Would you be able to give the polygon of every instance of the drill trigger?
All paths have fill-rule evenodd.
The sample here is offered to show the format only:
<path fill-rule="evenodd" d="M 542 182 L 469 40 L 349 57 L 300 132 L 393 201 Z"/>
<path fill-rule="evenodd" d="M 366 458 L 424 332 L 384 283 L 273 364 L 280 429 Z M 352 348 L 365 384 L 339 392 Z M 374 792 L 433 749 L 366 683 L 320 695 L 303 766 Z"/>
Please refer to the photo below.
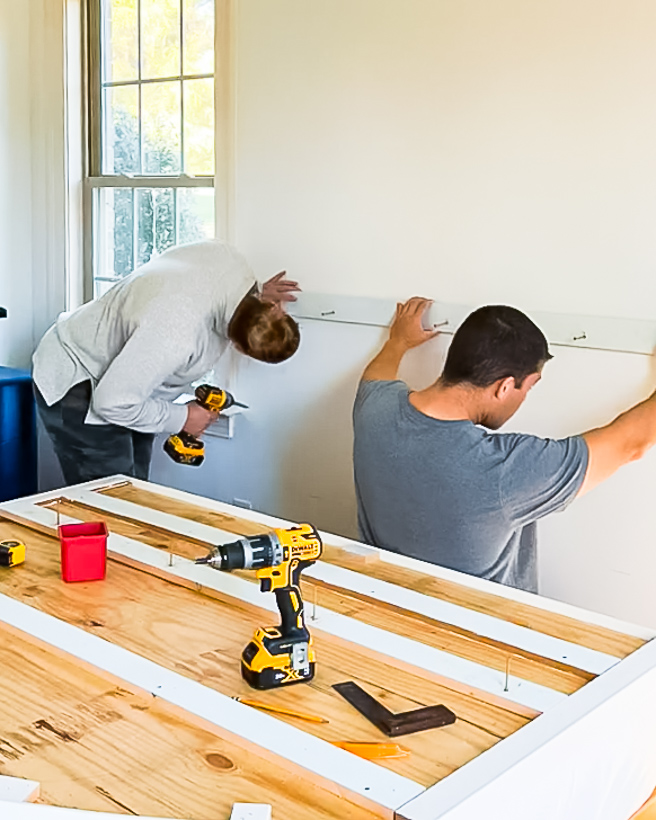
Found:
<path fill-rule="evenodd" d="M 263 592 L 267 592 L 271 591 L 272 586 L 272 582 L 270 578 L 262 578 L 260 582 L 260 590 Z"/>

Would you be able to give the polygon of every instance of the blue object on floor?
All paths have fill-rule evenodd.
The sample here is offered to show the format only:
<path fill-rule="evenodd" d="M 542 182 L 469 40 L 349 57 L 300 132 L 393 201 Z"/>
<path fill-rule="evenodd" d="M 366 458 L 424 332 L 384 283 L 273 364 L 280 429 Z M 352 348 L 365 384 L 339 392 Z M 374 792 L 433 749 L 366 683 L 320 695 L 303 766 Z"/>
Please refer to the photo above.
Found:
<path fill-rule="evenodd" d="M 37 447 L 35 406 L 31 374 L 27 371 L 6 367 L 0 367 L 0 501 L 10 500 L 22 496 L 37 493 Z"/>

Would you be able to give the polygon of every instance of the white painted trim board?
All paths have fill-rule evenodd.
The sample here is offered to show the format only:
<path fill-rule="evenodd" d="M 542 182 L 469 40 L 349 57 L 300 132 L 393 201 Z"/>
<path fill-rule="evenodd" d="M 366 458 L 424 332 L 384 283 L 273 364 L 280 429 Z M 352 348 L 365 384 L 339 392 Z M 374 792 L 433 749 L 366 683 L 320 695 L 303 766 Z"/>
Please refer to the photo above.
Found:
<path fill-rule="evenodd" d="M 521 307 L 542 330 L 550 344 L 575 348 L 607 350 L 651 356 L 656 346 L 656 321 L 643 320 L 527 310 Z M 388 327 L 394 314 L 397 302 L 391 299 L 310 292 L 305 291 L 298 294 L 297 301 L 289 305 L 289 313 L 296 318 L 316 321 Z M 453 335 L 464 319 L 480 305 L 463 305 L 434 301 L 426 316 L 426 327 L 438 326 L 443 334 Z"/>
<path fill-rule="evenodd" d="M 0 775 L 0 802 L 4 801 L 9 802 L 28 802 L 36 800 L 39 796 L 40 786 L 39 782 L 22 778 L 4 775 Z"/>
<path fill-rule="evenodd" d="M 331 585 L 358 593 L 426 617 L 449 624 L 555 661 L 562 662 L 593 674 L 601 674 L 618 662 L 618 658 L 562 639 L 552 637 L 533 629 L 520 626 L 499 618 L 459 606 L 358 572 L 320 561 L 304 571 L 304 576 L 317 579 Z M 60 497 L 88 505 L 107 513 L 130 518 L 184 537 L 191 537 L 212 545 L 226 543 L 237 540 L 239 536 L 224 530 L 149 508 L 135 503 L 89 491 L 63 489 Z"/>
<path fill-rule="evenodd" d="M 270 805 L 266 804 L 240 803 L 235 803 L 233 806 L 230 820 L 272 820 L 272 810 Z"/>
<path fill-rule="evenodd" d="M 424 791 L 423 786 L 340 749 L 331 744 L 271 716 L 237 702 L 231 698 L 114 644 L 0 593 L 0 621 L 124 681 L 261 748 L 279 757 L 281 765 L 289 761 L 366 799 L 392 810 Z"/>
<path fill-rule="evenodd" d="M 568 696 L 544 686 L 524 680 L 511 674 L 506 681 L 505 673 L 359 621 L 317 605 L 308 612 L 308 624 L 312 631 L 318 630 L 377 652 L 382 656 L 408 664 L 438 677 L 449 687 L 449 681 L 457 682 L 468 692 L 479 690 L 542 713 Z M 234 575 L 218 571 L 176 555 L 169 554 L 126 537 L 110 533 L 108 540 L 108 551 L 156 571 L 158 575 L 189 582 L 198 589 L 207 588 L 274 613 L 277 622 L 278 612 L 274 596 L 261 593 L 256 584 Z M 19 517 L 54 529 L 57 517 L 54 510 L 18 501 L 4 507 Z M 61 523 L 76 523 L 76 519 L 61 515 Z"/>
<path fill-rule="evenodd" d="M 652 641 L 637 650 L 608 672 L 588 684 L 546 715 L 541 716 L 433 786 L 399 810 L 400 817 L 410 820 L 478 820 L 482 817 L 501 817 L 505 820 L 588 820 L 625 820 L 645 802 L 656 784 L 656 702 L 652 696 L 656 681 L 656 642 Z"/>

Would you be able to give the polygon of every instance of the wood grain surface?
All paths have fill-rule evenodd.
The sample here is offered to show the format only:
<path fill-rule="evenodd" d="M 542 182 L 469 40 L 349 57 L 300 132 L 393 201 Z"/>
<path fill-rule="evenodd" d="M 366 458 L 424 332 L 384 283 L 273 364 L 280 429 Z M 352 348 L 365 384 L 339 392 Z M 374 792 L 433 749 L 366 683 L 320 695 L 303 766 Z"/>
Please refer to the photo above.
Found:
<path fill-rule="evenodd" d="M 273 805 L 273 818 L 297 818 L 301 820 L 373 820 L 373 814 L 291 774 L 285 765 L 264 764 L 245 750 L 170 713 L 165 705 L 151 696 L 138 696 L 46 648 L 21 638 L 19 634 L 0 625 L 0 684 L 4 693 L 0 721 L 0 774 L 39 780 L 41 786 L 40 803 L 129 815 L 171 816 L 202 820 L 228 820 L 233 802 L 261 802 Z"/>
<path fill-rule="evenodd" d="M 271 623 L 271 612 L 212 598 L 110 560 L 106 581 L 66 585 L 59 577 L 59 546 L 56 539 L 5 521 L 0 523 L 0 538 L 18 538 L 26 543 L 28 556 L 25 564 L 0 573 L 0 591 L 113 642 L 230 696 L 247 696 L 252 693 L 239 675 L 239 655 L 256 627 Z M 329 724 L 309 724 L 290 718 L 279 718 L 327 740 L 373 741 L 385 738 L 331 689 L 331 683 L 353 679 L 395 711 L 442 702 L 459 716 L 455 725 L 404 737 L 404 743 L 412 752 L 410 757 L 380 763 L 428 787 L 528 722 L 521 715 L 451 689 L 358 651 L 356 646 L 323 636 L 317 637 L 318 673 L 312 684 L 261 693 L 262 699 L 329 718 Z"/>
<path fill-rule="evenodd" d="M 309 612 L 314 603 L 343 613 L 369 624 L 410 638 L 486 666 L 562 692 L 570 694 L 592 679 L 594 675 L 574 667 L 463 629 L 349 590 L 333 587 L 319 580 L 303 575 L 302 590 Z M 86 521 L 104 520 L 110 531 L 188 558 L 194 558 L 206 554 L 208 545 L 191 538 L 183 538 L 164 529 L 143 526 L 131 519 L 101 511 L 85 503 L 58 498 L 56 502 L 43 505 L 57 510 L 63 515 Z M 255 584 L 254 573 L 238 573 Z M 256 531 L 261 532 L 261 524 Z"/>
<path fill-rule="evenodd" d="M 504 618 L 511 622 L 621 658 L 625 657 L 645 643 L 641 639 L 605 628 L 494 595 L 383 562 L 360 557 L 327 543 L 321 559 L 357 571 L 364 571 L 371 576 L 487 614 Z M 212 526 L 240 535 L 253 535 L 262 531 L 260 524 L 235 516 L 218 513 L 188 502 L 181 501 L 125 483 L 102 490 L 105 494 Z"/>

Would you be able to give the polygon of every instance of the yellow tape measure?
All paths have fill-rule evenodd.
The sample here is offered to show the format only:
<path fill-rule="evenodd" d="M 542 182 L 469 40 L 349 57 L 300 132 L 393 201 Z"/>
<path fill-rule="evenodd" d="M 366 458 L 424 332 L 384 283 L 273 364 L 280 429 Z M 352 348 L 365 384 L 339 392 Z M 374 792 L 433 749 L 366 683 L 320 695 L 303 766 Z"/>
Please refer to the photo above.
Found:
<path fill-rule="evenodd" d="M 25 561 L 25 556 L 26 550 L 25 546 L 22 542 L 15 540 L 5 540 L 0 542 L 0 566 L 11 567 L 21 563 Z"/>

